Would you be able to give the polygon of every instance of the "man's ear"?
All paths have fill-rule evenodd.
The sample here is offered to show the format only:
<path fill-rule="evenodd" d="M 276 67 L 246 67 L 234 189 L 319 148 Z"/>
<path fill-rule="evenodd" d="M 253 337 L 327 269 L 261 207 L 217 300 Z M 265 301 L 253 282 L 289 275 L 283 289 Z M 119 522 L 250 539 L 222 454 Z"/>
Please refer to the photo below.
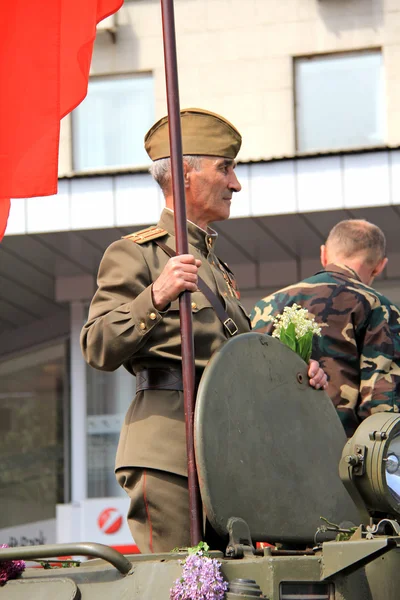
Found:
<path fill-rule="evenodd" d="M 183 163 L 184 179 L 185 187 L 188 188 L 190 183 L 189 181 L 190 177 L 190 173 L 191 169 L 187 162 L 184 160 L 183 159 Z"/>
<path fill-rule="evenodd" d="M 381 274 L 387 265 L 388 261 L 388 258 L 386 257 L 377 263 L 377 264 L 371 274 L 371 277 L 374 278 Z"/>
<path fill-rule="evenodd" d="M 328 263 L 327 256 L 327 250 L 325 245 L 321 245 L 320 250 L 320 260 L 323 267 L 324 268 L 326 267 Z"/>

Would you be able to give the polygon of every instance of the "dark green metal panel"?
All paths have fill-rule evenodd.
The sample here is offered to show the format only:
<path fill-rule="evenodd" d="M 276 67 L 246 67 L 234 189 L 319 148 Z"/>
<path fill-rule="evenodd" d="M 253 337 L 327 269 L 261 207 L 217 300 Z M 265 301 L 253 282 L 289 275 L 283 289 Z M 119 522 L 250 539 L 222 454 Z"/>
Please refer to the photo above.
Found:
<path fill-rule="evenodd" d="M 163 555 L 140 557 L 136 555 L 132 557 L 132 570 L 125 576 L 121 575 L 115 567 L 100 560 L 88 561 L 83 567 L 58 570 L 26 569 L 21 579 L 7 582 L 0 590 L 0 600 L 89 600 L 126 600 L 130 599 L 147 600 L 163 600 L 169 597 L 169 591 L 175 580 L 182 575 L 182 564 L 176 555 Z M 342 561 L 344 544 L 349 542 L 331 542 L 332 552 L 326 553 L 327 544 L 323 544 L 323 550 L 314 556 L 250 556 L 240 560 L 220 559 L 224 578 L 229 582 L 239 578 L 254 580 L 269 600 L 280 600 L 281 583 L 297 581 L 300 594 L 302 583 L 319 583 L 323 578 L 322 571 L 328 563 L 334 564 L 336 560 L 333 547 L 337 543 L 337 562 Z M 326 580 L 335 586 L 335 600 L 397 600 L 400 583 L 399 551 L 395 549 L 375 559 L 365 567 L 358 568 L 360 564 L 360 556 L 368 556 L 370 540 L 363 540 L 354 554 L 356 572 L 349 572 L 351 557 L 347 554 L 345 570 L 341 569 Z M 305 585 L 303 593 L 292 598 L 304 598 L 309 586 Z M 372 542 L 371 549 L 376 551 L 376 545 Z"/>
<path fill-rule="evenodd" d="M 376 560 L 380 557 L 394 549 L 397 549 L 397 544 L 395 538 L 388 538 L 383 537 L 369 540 L 360 540 L 340 542 L 328 542 L 323 545 L 323 563 L 322 579 L 332 578 L 334 574 L 343 573 L 352 573 L 361 568 L 365 565 Z"/>
<path fill-rule="evenodd" d="M 360 522 L 358 512 L 338 476 L 338 465 L 346 439 L 342 426 L 333 405 L 324 391 L 311 389 L 307 375 L 307 365 L 295 353 L 272 337 L 250 332 L 230 340 L 213 356 L 204 373 L 198 392 L 195 417 L 195 447 L 202 497 L 209 520 L 220 534 L 226 534 L 226 525 L 230 516 L 241 517 L 248 523 L 253 540 L 292 543 L 312 543 L 316 529 L 321 525 L 320 515 L 336 523 L 347 521 Z"/>
<path fill-rule="evenodd" d="M 386 600 L 399 597 L 400 583 L 400 548 L 395 549 L 368 564 L 365 568 L 366 575 L 373 600 Z"/>
<path fill-rule="evenodd" d="M 71 579 L 61 578 L 55 578 L 54 579 L 38 580 L 34 581 L 30 580 L 21 580 L 9 581 L 0 593 L 8 600 L 22 600 L 26 599 L 33 600 L 73 600 L 79 597 L 78 589 L 75 583 Z"/>

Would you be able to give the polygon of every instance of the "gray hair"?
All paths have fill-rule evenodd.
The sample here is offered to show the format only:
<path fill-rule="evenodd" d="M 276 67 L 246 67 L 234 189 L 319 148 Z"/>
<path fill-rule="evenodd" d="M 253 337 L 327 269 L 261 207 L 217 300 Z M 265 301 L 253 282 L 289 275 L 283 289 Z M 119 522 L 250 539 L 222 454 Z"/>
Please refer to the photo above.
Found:
<path fill-rule="evenodd" d="M 161 188 L 164 194 L 169 191 L 171 182 L 171 159 L 169 158 L 160 159 L 153 162 L 149 169 L 151 175 Z M 184 161 L 193 169 L 197 171 L 201 169 L 202 156 L 192 155 L 184 155 L 183 157 Z"/>
<path fill-rule="evenodd" d="M 327 239 L 326 244 L 344 258 L 351 258 L 355 256 L 363 255 L 367 263 L 371 265 L 375 265 L 385 257 L 386 251 L 386 242 L 385 235 L 379 227 L 365 220 L 350 219 L 339 222 L 330 232 Z"/>

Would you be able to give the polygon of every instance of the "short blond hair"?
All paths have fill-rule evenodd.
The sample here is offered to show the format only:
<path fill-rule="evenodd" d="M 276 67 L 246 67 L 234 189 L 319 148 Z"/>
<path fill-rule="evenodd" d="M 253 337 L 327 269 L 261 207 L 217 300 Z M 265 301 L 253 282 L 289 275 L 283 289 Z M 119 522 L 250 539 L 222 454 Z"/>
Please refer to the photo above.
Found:
<path fill-rule="evenodd" d="M 375 265 L 385 257 L 386 253 L 386 242 L 385 235 L 379 227 L 365 220 L 351 219 L 344 220 L 335 225 L 329 234 L 326 243 L 328 249 L 341 256 L 348 259 L 357 256 L 362 256 L 369 265 Z"/>

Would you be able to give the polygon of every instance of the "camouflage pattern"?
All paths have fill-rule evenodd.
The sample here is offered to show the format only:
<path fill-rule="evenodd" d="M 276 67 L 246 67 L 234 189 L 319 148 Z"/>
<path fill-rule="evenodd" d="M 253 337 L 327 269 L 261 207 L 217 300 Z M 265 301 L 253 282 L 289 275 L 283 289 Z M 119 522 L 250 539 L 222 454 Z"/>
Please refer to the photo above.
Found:
<path fill-rule="evenodd" d="M 383 411 L 399 412 L 400 402 L 400 310 L 385 297 L 370 287 L 362 283 L 355 272 L 344 265 L 330 264 L 322 271 L 303 281 L 285 288 L 259 301 L 251 313 L 252 326 L 254 330 L 271 334 L 274 328 L 273 319 L 286 307 L 296 303 L 307 309 L 321 328 L 322 338 L 315 337 L 312 358 L 317 359 L 329 378 L 328 392 L 337 410 L 348 437 L 353 434 L 361 420 L 374 413 Z"/>

